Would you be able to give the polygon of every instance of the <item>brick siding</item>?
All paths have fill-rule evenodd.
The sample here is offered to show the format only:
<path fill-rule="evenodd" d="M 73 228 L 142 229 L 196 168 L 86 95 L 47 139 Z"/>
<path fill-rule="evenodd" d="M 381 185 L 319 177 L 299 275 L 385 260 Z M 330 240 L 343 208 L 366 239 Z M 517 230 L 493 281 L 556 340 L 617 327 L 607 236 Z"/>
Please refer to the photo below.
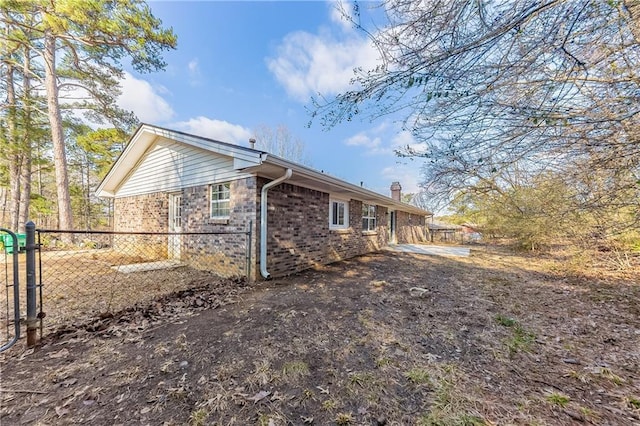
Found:
<path fill-rule="evenodd" d="M 387 207 L 376 206 L 376 232 L 362 232 L 362 202 L 357 200 L 349 200 L 349 228 L 344 230 L 333 230 L 329 228 L 329 214 L 330 194 L 289 184 L 285 182 L 269 190 L 268 199 L 268 240 L 267 244 L 268 260 L 267 270 L 274 276 L 290 274 L 306 269 L 367 253 L 377 251 L 386 246 L 389 239 Z M 397 236 L 403 242 L 417 242 L 424 239 L 424 229 L 418 230 L 421 217 L 398 211 Z M 260 188 L 269 181 L 259 178 L 258 183 Z"/>
<path fill-rule="evenodd" d="M 428 240 L 428 235 L 426 231 L 426 224 L 424 216 L 421 216 L 401 211 L 397 211 L 396 215 L 397 221 L 396 237 L 398 244 L 402 244 L 423 242 Z"/>
<path fill-rule="evenodd" d="M 268 195 L 268 209 L 267 270 L 274 276 L 281 276 L 340 260 L 379 250 L 385 246 L 389 239 L 387 207 L 376 206 L 376 232 L 362 232 L 362 203 L 357 200 L 349 200 L 349 229 L 332 231 L 329 227 L 329 193 L 301 187 L 285 182 L 270 189 Z M 261 189 L 268 179 L 252 177 L 231 182 L 231 213 L 228 220 L 213 219 L 209 218 L 209 184 L 182 189 L 182 200 L 183 232 L 247 231 L 252 222 L 252 238 L 250 242 L 250 280 L 259 279 L 260 203 Z M 209 258 L 209 262 L 194 262 L 194 264 L 216 264 L 216 273 L 225 276 L 246 275 L 247 236 L 243 234 L 228 235 L 213 235 L 208 239 L 190 239 L 184 236 L 180 251 L 182 260 Z M 119 198 L 115 200 L 114 230 L 119 231 L 134 231 L 167 232 L 169 224 L 169 195 L 164 192 L 145 195 Z M 413 243 L 425 240 L 424 217 L 403 212 L 397 212 L 396 236 L 399 243 Z M 168 243 L 165 238 L 163 249 L 166 257 Z"/>
<path fill-rule="evenodd" d="M 255 261 L 256 246 L 254 238 L 250 241 L 244 233 L 249 230 L 250 222 L 254 228 L 250 231 L 255 235 L 256 229 L 256 179 L 252 178 L 231 181 L 230 188 L 231 197 L 230 204 L 231 212 L 228 220 L 210 219 L 209 192 L 210 185 L 204 185 L 186 188 L 181 191 L 182 199 L 182 232 L 235 232 L 231 234 L 215 235 L 184 235 L 180 237 L 180 260 L 198 268 L 207 268 L 215 264 L 215 272 L 222 276 L 244 276 L 249 272 L 251 279 L 256 278 Z M 115 199 L 114 230 L 128 232 L 138 231 L 151 232 L 169 232 L 169 193 L 156 193 L 144 195 L 120 198 Z M 145 247 L 143 251 L 157 257 L 167 258 L 169 242 L 166 236 L 156 247 Z M 247 244 L 251 245 L 252 259 L 250 263 L 252 267 L 247 272 Z M 136 237 L 132 236 L 125 243 L 129 246 L 136 244 Z"/>

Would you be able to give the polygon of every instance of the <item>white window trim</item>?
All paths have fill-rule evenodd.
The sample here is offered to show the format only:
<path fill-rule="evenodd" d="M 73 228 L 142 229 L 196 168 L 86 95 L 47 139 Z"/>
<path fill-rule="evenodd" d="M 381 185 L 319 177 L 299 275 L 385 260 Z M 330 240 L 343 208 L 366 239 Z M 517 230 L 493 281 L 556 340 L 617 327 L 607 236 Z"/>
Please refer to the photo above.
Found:
<path fill-rule="evenodd" d="M 219 203 L 221 201 L 227 201 L 229 204 L 229 210 L 231 207 L 230 203 L 231 197 L 231 187 L 230 182 L 224 182 L 216 183 L 209 185 L 209 218 L 215 220 L 222 220 L 229 219 L 230 214 L 222 216 L 213 216 L 213 207 L 214 201 L 212 198 L 213 188 L 222 185 L 229 185 L 229 198 L 225 200 L 226 199 L 220 200 L 215 200 L 216 203 Z"/>
<path fill-rule="evenodd" d="M 364 219 L 368 219 L 369 224 L 372 218 L 374 226 L 373 229 L 364 229 L 364 227 L 362 228 L 363 232 L 375 232 L 377 228 L 378 224 L 377 223 L 377 206 L 374 204 L 363 203 L 363 208 L 364 210 L 364 206 L 373 207 L 374 209 L 373 216 L 365 215 L 361 216 L 364 222 Z M 369 214 L 369 210 L 367 207 L 367 214 Z"/>
<path fill-rule="evenodd" d="M 349 228 L 349 201 L 347 200 L 334 198 L 330 198 L 329 213 L 329 228 L 332 230 L 343 230 Z M 338 225 L 332 223 L 334 203 L 340 203 L 344 204 L 344 224 Z"/>

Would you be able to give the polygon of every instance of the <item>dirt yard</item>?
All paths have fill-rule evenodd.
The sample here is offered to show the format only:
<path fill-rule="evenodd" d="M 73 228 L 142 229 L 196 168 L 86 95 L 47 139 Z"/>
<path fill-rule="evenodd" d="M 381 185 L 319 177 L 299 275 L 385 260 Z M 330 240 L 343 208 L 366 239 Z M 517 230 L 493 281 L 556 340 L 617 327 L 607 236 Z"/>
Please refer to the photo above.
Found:
<path fill-rule="evenodd" d="M 50 338 L 34 351 L 18 347 L 1 356 L 0 423 L 4 425 L 32 424 L 303 425 L 493 425 L 516 424 L 557 425 L 589 424 L 606 425 L 640 425 L 640 274 L 577 274 L 564 259 L 535 259 L 479 248 L 468 258 L 449 258 L 388 252 L 369 255 L 251 287 L 241 282 L 213 281 L 195 290 L 178 293 L 150 305 L 86 324 Z"/>

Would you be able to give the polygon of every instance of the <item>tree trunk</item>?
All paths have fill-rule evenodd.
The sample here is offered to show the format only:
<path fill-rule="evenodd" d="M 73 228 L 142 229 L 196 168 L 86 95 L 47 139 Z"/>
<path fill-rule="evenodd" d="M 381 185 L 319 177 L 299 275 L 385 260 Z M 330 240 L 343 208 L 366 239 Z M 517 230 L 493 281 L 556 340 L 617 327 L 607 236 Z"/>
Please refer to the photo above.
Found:
<path fill-rule="evenodd" d="M 22 156 L 21 177 L 21 182 L 20 189 L 21 197 L 19 206 L 18 226 L 16 229 L 21 233 L 25 233 L 25 225 L 29 219 L 30 196 L 31 192 L 31 157 L 28 153 Z"/>
<path fill-rule="evenodd" d="M 7 221 L 7 191 L 5 187 L 0 187 L 0 206 L 2 213 L 1 212 L 0 223 L 0 227 L 4 227 L 8 226 Z"/>
<path fill-rule="evenodd" d="M 55 62 L 56 50 L 56 38 L 50 31 L 46 31 L 44 45 L 45 81 L 49 122 L 50 122 L 57 194 L 58 210 L 59 228 L 63 230 L 71 230 L 73 227 L 68 175 L 68 171 L 61 113 L 58 95 L 57 75 Z M 70 234 L 61 234 L 64 236 L 63 241 L 70 242 Z"/>
<path fill-rule="evenodd" d="M 25 223 L 29 220 L 29 214 L 31 191 L 32 144 L 31 139 L 32 134 L 31 109 L 30 62 L 30 51 L 29 47 L 25 47 L 23 66 L 23 127 L 24 131 L 22 136 L 21 151 L 21 161 L 20 188 L 20 199 L 18 221 L 18 232 L 25 233 Z"/>
<path fill-rule="evenodd" d="M 9 227 L 14 231 L 18 229 L 19 220 L 20 196 L 20 170 L 21 160 L 19 157 L 19 150 L 17 144 L 17 137 L 16 133 L 17 125 L 17 108 L 14 81 L 14 68 L 12 64 L 7 63 L 7 72 L 6 79 L 8 112 L 8 120 L 7 124 L 8 136 L 7 160 L 9 164 L 10 198 L 9 204 L 10 216 L 10 222 Z"/>

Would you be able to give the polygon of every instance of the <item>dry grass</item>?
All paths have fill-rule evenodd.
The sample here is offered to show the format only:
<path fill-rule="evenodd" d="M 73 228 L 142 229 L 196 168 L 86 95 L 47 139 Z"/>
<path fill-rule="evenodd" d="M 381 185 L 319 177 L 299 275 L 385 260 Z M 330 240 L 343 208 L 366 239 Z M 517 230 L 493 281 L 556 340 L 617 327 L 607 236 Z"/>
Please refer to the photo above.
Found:
<path fill-rule="evenodd" d="M 2 363 L 13 367 L 3 377 L 2 422 L 24 424 L 91 422 L 95 424 L 132 423 L 271 425 L 301 424 L 476 425 L 515 424 L 569 425 L 577 424 L 632 425 L 640 423 L 640 357 L 637 331 L 640 327 L 640 288 L 637 275 L 604 270 L 599 277 L 560 272 L 563 259 L 537 258 L 481 249 L 468 258 L 450 259 L 386 253 L 366 256 L 261 285 L 237 298 L 235 305 L 178 314 L 144 325 L 144 317 L 133 316 L 128 323 L 114 322 L 99 335 L 83 332 L 50 342 L 37 353 L 21 356 L 16 352 Z M 27 381 L 41 383 L 44 394 L 15 393 Z M 186 306 L 201 296 L 208 300 L 225 295 L 217 285 L 214 292 L 202 288 Z M 428 290 L 418 296 L 408 290 L 415 286 Z M 176 302 L 166 298 L 163 307 Z"/>

